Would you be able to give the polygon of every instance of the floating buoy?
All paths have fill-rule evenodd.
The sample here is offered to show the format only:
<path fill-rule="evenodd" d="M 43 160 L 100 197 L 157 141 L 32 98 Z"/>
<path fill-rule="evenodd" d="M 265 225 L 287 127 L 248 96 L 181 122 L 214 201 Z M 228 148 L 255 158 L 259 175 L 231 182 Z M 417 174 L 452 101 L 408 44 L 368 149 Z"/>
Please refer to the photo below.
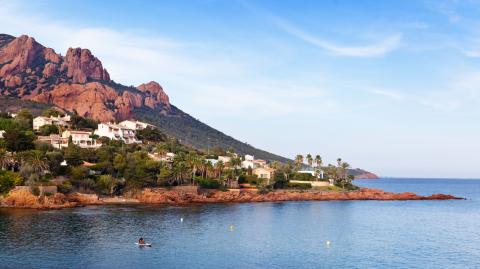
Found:
<path fill-rule="evenodd" d="M 331 242 L 327 240 L 326 243 L 327 246 L 330 246 Z"/>
<path fill-rule="evenodd" d="M 183 218 L 180 218 L 180 221 L 183 222 Z"/>
<path fill-rule="evenodd" d="M 234 226 L 232 225 L 230 225 L 229 229 L 230 231 L 234 231 Z"/>

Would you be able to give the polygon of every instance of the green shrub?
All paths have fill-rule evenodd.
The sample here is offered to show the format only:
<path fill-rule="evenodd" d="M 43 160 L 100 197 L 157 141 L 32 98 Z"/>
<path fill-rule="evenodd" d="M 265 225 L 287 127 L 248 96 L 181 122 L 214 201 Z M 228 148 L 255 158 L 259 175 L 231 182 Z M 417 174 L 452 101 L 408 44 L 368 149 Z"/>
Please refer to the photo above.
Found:
<path fill-rule="evenodd" d="M 214 179 L 200 179 L 198 182 L 201 188 L 210 189 L 218 189 L 222 186 L 221 185 L 219 181 Z"/>
<path fill-rule="evenodd" d="M 295 173 L 293 179 L 293 180 L 306 181 L 314 181 L 318 179 L 314 176 L 308 173 Z"/>
<path fill-rule="evenodd" d="M 17 185 L 22 185 L 23 181 L 22 177 L 18 174 L 14 172 L 5 170 L 0 170 L 0 193 L 3 194 L 7 193 Z"/>
<path fill-rule="evenodd" d="M 73 186 L 71 182 L 69 180 L 65 180 L 67 181 L 64 181 L 60 184 L 57 187 L 59 192 L 65 194 L 69 193 L 73 190 Z"/>
<path fill-rule="evenodd" d="M 312 187 L 310 183 L 295 183 L 289 182 L 288 185 L 289 188 L 298 189 L 302 190 L 311 189 Z"/>
<path fill-rule="evenodd" d="M 40 190 L 38 186 L 33 186 L 31 189 L 32 194 L 36 196 L 39 196 L 40 194 Z"/>
<path fill-rule="evenodd" d="M 45 136 L 49 136 L 51 134 L 59 134 L 59 130 L 57 126 L 55 125 L 44 125 L 40 127 L 38 132 L 40 133 L 38 134 Z"/>

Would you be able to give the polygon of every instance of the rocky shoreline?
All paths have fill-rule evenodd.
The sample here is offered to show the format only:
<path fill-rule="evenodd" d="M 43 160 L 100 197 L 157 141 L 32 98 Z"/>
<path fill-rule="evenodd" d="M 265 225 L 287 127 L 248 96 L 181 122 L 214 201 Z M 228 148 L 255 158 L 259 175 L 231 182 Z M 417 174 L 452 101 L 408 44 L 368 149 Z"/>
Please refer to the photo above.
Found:
<path fill-rule="evenodd" d="M 387 192 L 380 190 L 363 188 L 356 191 L 347 191 L 343 192 L 333 191 L 315 191 L 277 190 L 277 191 L 261 194 L 256 190 L 231 190 L 227 191 L 209 190 L 188 191 L 176 190 L 172 190 L 161 188 L 146 188 L 140 192 L 130 195 L 130 197 L 99 197 L 94 194 L 90 194 L 74 193 L 66 195 L 59 193 L 49 196 L 35 196 L 29 192 L 24 190 L 14 190 L 5 197 L 0 199 L 0 207 L 42 209 L 57 209 L 68 208 L 92 205 L 125 204 L 139 203 L 144 204 L 158 204 L 181 205 L 197 203 L 235 203 L 258 202 L 301 201 L 325 201 L 370 200 L 392 201 L 419 200 L 458 200 L 465 199 L 450 195 L 442 194 L 435 194 L 428 196 L 421 196 L 411 192 L 397 193 Z"/>

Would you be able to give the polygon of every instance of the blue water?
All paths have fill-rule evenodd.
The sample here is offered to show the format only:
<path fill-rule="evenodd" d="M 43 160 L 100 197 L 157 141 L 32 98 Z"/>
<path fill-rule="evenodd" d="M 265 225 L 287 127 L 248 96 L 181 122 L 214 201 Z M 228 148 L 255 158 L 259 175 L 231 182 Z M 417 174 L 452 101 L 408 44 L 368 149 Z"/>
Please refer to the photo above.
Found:
<path fill-rule="evenodd" d="M 422 194 L 449 193 L 468 198 L 460 201 L 341 201 L 195 205 L 178 207 L 168 206 L 98 206 L 54 211 L 0 209 L 0 268 L 348 268 L 480 268 L 480 180 L 407 179 L 356 180 L 359 185 L 394 191 L 412 191 Z M 153 248 L 140 248 L 133 244 L 141 236 L 153 244 Z M 330 246 L 325 245 L 327 240 L 331 242 Z"/>

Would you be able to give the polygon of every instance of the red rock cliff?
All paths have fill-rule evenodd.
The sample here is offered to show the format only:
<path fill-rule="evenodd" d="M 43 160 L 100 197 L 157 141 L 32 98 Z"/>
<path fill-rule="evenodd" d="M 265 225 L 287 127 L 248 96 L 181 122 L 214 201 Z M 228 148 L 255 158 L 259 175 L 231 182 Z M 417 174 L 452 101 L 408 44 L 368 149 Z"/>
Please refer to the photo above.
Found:
<path fill-rule="evenodd" d="M 81 115 L 104 121 L 116 119 L 126 119 L 132 117 L 134 109 L 143 107 L 152 109 L 160 113 L 168 113 L 170 107 L 169 98 L 158 83 L 153 81 L 139 86 L 137 88 L 124 86 L 111 81 L 109 73 L 105 70 L 100 60 L 95 57 L 88 49 L 74 48 L 68 49 L 65 58 L 58 54 L 51 48 L 47 48 L 36 42 L 34 38 L 24 35 L 9 41 L 7 37 L 0 48 L 0 95 L 17 96 L 21 98 L 55 105 L 71 112 L 76 111 Z"/>

